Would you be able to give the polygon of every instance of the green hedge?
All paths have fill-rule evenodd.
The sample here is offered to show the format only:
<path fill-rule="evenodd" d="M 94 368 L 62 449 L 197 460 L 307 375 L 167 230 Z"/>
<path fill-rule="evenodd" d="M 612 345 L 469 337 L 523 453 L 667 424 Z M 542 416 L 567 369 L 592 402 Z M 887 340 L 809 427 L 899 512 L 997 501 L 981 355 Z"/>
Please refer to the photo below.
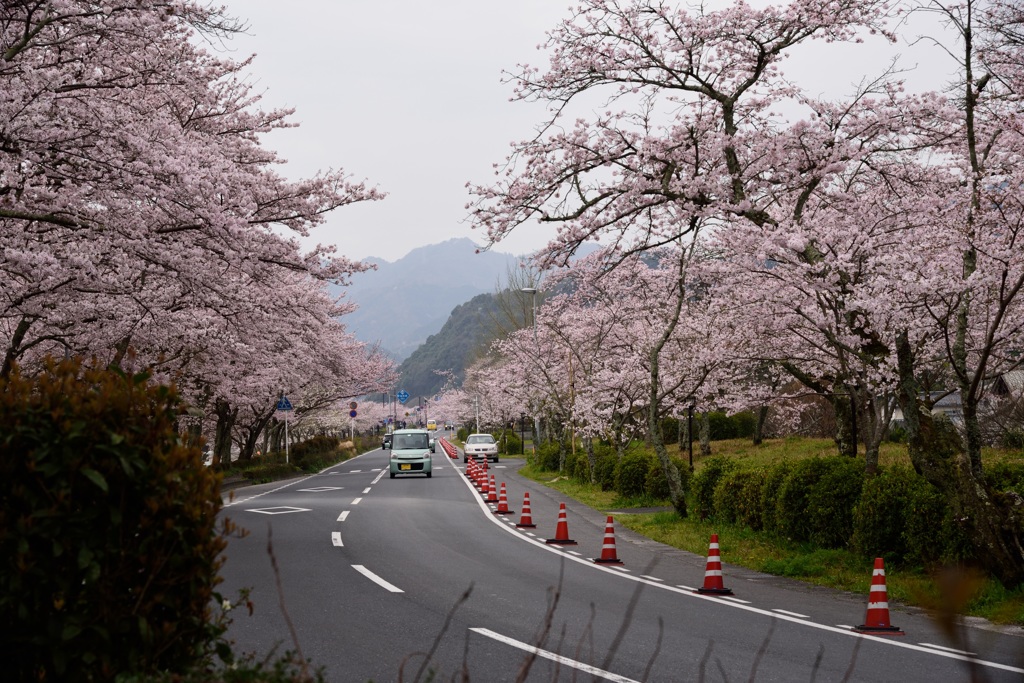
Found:
<path fill-rule="evenodd" d="M 0 388 L 0 482 L 0 633 L 0 659 L 10 680 L 97 681 L 127 673 L 184 672 L 197 663 L 226 652 L 220 638 L 227 626 L 215 588 L 225 542 L 216 527 L 220 505 L 219 474 L 204 466 L 199 448 L 183 446 L 175 428 L 182 408 L 173 389 L 151 383 L 147 376 L 83 367 L 78 361 L 63 361 L 30 380 L 15 372 Z"/>
<path fill-rule="evenodd" d="M 715 516 L 714 494 L 720 480 L 727 474 L 736 468 L 734 461 L 721 457 L 712 457 L 705 461 L 703 467 L 693 476 L 693 491 L 696 499 L 694 511 L 700 519 L 707 519 Z"/>

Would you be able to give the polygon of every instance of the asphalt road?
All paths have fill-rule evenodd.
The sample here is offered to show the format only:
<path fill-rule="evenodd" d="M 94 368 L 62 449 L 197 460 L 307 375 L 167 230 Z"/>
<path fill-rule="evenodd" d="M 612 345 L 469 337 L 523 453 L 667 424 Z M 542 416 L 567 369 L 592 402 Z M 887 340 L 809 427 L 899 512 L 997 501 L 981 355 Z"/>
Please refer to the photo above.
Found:
<path fill-rule="evenodd" d="M 252 617 L 237 613 L 229 634 L 240 650 L 260 653 L 297 649 L 336 682 L 427 680 L 431 671 L 441 681 L 929 681 L 1024 681 L 1024 636 L 963 624 L 955 638 L 946 637 L 924 613 L 891 607 L 891 620 L 906 636 L 862 636 L 849 629 L 864 621 L 867 598 L 814 587 L 730 566 L 724 556 L 724 582 L 733 597 L 703 596 L 692 591 L 704 583 L 707 559 L 656 543 L 615 526 L 615 552 L 623 565 L 599 565 L 607 517 L 514 474 L 521 461 L 504 459 L 491 469 L 498 487 L 504 481 L 511 515 L 497 516 L 464 476 L 462 460 L 450 460 L 438 447 L 432 476 L 387 477 L 387 451 L 372 451 L 311 477 L 236 490 L 223 512 L 250 533 L 228 543 L 221 592 L 228 597 L 249 586 L 256 609 Z M 557 535 L 559 503 L 566 503 L 566 528 L 576 546 L 552 546 L 544 541 Z M 525 492 L 529 492 L 534 529 L 517 529 Z"/>

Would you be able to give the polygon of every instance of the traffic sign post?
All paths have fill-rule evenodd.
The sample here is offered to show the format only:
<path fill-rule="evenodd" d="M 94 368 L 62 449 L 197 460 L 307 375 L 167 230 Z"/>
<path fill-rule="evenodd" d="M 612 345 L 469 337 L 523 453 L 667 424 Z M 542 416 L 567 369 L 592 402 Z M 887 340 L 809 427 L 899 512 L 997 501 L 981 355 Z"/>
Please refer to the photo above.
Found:
<path fill-rule="evenodd" d="M 292 405 L 286 396 L 282 396 L 277 403 L 277 410 L 285 413 L 285 435 L 286 457 L 286 464 L 289 464 L 289 454 L 288 415 L 293 409 Z"/>

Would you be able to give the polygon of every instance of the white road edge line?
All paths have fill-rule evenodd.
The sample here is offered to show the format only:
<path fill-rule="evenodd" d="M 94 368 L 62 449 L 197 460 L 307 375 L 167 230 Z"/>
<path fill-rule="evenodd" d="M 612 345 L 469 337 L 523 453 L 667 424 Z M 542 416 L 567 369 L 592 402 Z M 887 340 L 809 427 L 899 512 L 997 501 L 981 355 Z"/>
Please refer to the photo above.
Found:
<path fill-rule="evenodd" d="M 387 590 L 394 593 L 403 593 L 404 591 L 381 578 L 371 571 L 362 565 L 352 565 L 353 569 L 354 569 L 375 583 Z"/>
<path fill-rule="evenodd" d="M 331 536 L 332 540 L 332 545 L 336 547 L 343 547 L 343 543 L 340 532 L 332 532 Z"/>
<path fill-rule="evenodd" d="M 881 644 L 961 661 L 969 661 L 981 666 L 1018 673 L 1024 673 L 1024 668 L 1004 664 L 905 642 L 896 641 L 883 636 L 876 636 L 854 632 L 850 626 L 832 626 L 802 619 L 745 604 L 738 600 L 733 601 L 695 592 L 693 588 L 671 586 L 646 579 L 639 576 L 620 573 L 611 568 L 593 563 L 589 560 L 570 556 L 554 546 L 529 538 L 514 528 L 506 526 L 492 514 L 488 507 L 481 500 L 472 484 L 461 469 L 456 467 L 464 483 L 473 493 L 479 507 L 486 513 L 486 517 L 499 528 L 513 535 L 520 540 L 561 556 L 567 561 L 575 562 L 622 578 L 679 594 L 690 598 L 713 602 L 733 608 L 821 630 L 856 638 L 865 639 Z"/>
<path fill-rule="evenodd" d="M 469 630 L 478 634 L 498 641 L 508 645 L 573 668 L 588 674 L 616 683 L 639 683 L 638 681 L 616 674 L 601 669 L 537 647 L 502 635 L 485 628 L 470 628 Z"/>
<path fill-rule="evenodd" d="M 342 512 L 341 513 L 337 519 L 338 522 L 344 522 L 349 514 L 350 511 L 347 510 Z"/>

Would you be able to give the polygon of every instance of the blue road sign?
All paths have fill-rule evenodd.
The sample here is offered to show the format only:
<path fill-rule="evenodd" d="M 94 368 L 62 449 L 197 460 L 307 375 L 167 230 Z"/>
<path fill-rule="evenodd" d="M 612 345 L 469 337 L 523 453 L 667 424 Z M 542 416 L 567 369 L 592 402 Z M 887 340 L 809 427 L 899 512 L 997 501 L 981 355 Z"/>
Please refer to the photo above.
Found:
<path fill-rule="evenodd" d="M 396 395 L 400 403 L 404 404 L 408 400 L 409 396 L 408 392 L 404 390 L 400 390 Z"/>
<path fill-rule="evenodd" d="M 353 418 L 357 417 L 357 411 L 355 410 L 351 410 L 349 413 L 350 417 Z"/>
<path fill-rule="evenodd" d="M 289 411 L 293 410 L 292 405 L 287 397 L 282 397 L 278 402 L 276 408 L 279 411 Z"/>

